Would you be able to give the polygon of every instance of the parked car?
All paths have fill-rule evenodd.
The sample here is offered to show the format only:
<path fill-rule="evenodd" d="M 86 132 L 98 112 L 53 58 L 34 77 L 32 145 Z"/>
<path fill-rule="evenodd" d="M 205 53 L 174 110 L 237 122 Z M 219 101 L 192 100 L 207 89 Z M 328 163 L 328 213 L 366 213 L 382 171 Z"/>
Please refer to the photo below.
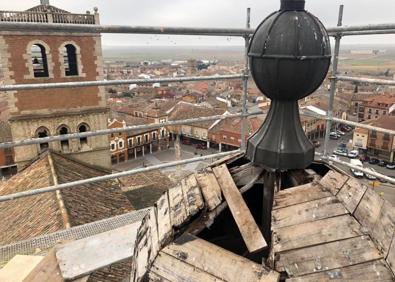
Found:
<path fill-rule="evenodd" d="M 358 178 L 362 178 L 364 175 L 365 174 L 361 171 L 357 169 L 351 168 L 350 169 L 351 171 L 354 176 L 354 177 Z M 350 162 L 352 165 L 359 167 L 363 167 L 361 161 L 357 159 L 351 159 Z"/>
<path fill-rule="evenodd" d="M 336 155 L 333 154 L 329 157 L 330 159 L 339 160 L 339 157 Z"/>
<path fill-rule="evenodd" d="M 347 156 L 350 158 L 357 158 L 359 153 L 358 150 L 350 150 L 352 151 L 348 152 Z"/>
<path fill-rule="evenodd" d="M 337 134 L 341 136 L 344 136 L 345 134 L 343 131 L 339 130 L 337 130 L 336 133 Z"/>
<path fill-rule="evenodd" d="M 183 139 L 182 142 L 182 144 L 189 145 L 191 145 L 191 140 L 189 139 Z"/>
<path fill-rule="evenodd" d="M 395 169 L 395 163 L 388 163 L 386 166 L 387 169 Z"/>
<path fill-rule="evenodd" d="M 338 146 L 338 148 L 346 149 L 347 145 L 346 143 L 340 143 Z"/>
<path fill-rule="evenodd" d="M 370 158 L 369 163 L 370 164 L 378 164 L 380 161 L 376 158 Z"/>
<path fill-rule="evenodd" d="M 365 177 L 370 180 L 376 180 L 377 178 L 377 177 L 368 173 L 365 173 Z M 372 168 L 367 168 L 367 170 L 369 170 L 375 172 L 377 172 Z"/>
<path fill-rule="evenodd" d="M 337 149 L 333 151 L 333 154 L 347 157 L 348 155 L 348 154 L 347 150 L 343 149 L 341 149 L 337 148 Z"/>
<path fill-rule="evenodd" d="M 352 129 L 353 128 L 347 125 L 343 125 L 340 129 L 341 130 L 344 132 L 350 132 Z"/>
<path fill-rule="evenodd" d="M 316 146 L 316 148 L 320 147 L 321 144 L 320 143 L 318 140 L 316 140 L 312 141 L 312 142 L 315 148 Z"/>
<path fill-rule="evenodd" d="M 380 160 L 378 164 L 378 166 L 383 167 L 387 167 L 385 166 L 389 163 L 383 160 Z"/>
<path fill-rule="evenodd" d="M 340 134 L 339 136 L 336 132 L 330 132 L 329 138 L 334 140 L 338 140 L 340 138 Z"/>

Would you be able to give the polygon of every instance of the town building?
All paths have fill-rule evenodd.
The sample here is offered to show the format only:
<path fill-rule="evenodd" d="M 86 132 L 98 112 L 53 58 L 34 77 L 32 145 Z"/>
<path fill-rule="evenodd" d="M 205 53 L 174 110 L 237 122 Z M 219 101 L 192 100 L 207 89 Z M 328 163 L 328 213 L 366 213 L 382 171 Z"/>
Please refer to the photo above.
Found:
<path fill-rule="evenodd" d="M 241 130 L 242 118 L 227 118 L 229 119 L 222 120 L 215 124 L 211 130 L 210 128 L 209 136 L 210 142 L 216 145 L 218 145 L 219 151 L 226 150 L 230 150 L 237 149 L 241 147 Z M 264 121 L 259 117 L 250 117 L 246 120 L 247 128 L 247 133 L 244 140 L 246 140 L 257 131 Z"/>
<path fill-rule="evenodd" d="M 384 160 L 388 162 L 394 162 L 395 160 L 394 151 L 395 153 L 395 142 L 394 137 L 388 133 L 376 132 L 378 131 L 359 128 L 355 128 L 353 136 L 353 146 L 357 148 L 361 149 L 369 156 L 378 158 Z M 382 116 L 377 119 L 372 120 L 368 120 L 362 123 L 369 125 L 386 129 L 391 130 L 395 130 L 395 116 Z"/>
<path fill-rule="evenodd" d="M 79 34 L 64 32 L 51 33 L 43 31 L 16 31 L 11 33 L 4 31 L 0 31 L 0 80 L 5 84 L 28 84 L 103 80 L 101 37 L 99 33 L 95 34 Z M 6 93 L 7 105 L 7 112 L 13 140 L 19 140 L 95 130 L 107 129 L 108 110 L 103 87 L 87 87 L 85 88 L 69 88 L 30 90 L 21 90 Z M 28 164 L 42 152 L 48 149 L 68 155 L 87 163 L 110 167 L 110 156 L 107 136 L 97 136 L 21 147 L 15 147 L 15 162 L 20 170 Z M 1 21 L 20 22 L 83 24 L 99 24 L 99 16 L 96 8 L 94 14 L 74 14 L 52 6 L 45 0 L 41 4 L 25 11 L 0 11 Z"/>
<path fill-rule="evenodd" d="M 383 94 L 381 95 L 365 95 L 358 97 L 354 97 L 353 102 L 354 112 L 358 114 L 358 121 L 363 121 L 373 119 L 377 119 L 383 116 L 395 116 L 395 95 Z"/>
<path fill-rule="evenodd" d="M 14 160 L 14 149 L 12 148 L 0 148 L 0 179 L 4 178 L 2 177 L 7 177 L 11 175 L 16 173 L 16 166 Z M 0 119 L 0 143 L 8 142 L 12 140 L 10 127 L 8 123 L 9 122 L 1 121 Z"/>

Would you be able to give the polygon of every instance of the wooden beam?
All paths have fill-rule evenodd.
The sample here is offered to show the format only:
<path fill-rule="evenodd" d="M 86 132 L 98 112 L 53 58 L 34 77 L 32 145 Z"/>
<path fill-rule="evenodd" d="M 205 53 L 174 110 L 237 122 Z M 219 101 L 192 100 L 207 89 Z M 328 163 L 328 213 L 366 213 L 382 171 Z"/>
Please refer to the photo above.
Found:
<path fill-rule="evenodd" d="M 337 195 L 338 198 L 344 205 L 350 213 L 354 213 L 354 212 L 362 198 L 367 188 L 367 186 L 360 183 L 355 179 L 354 178 L 350 178 L 344 185 Z"/>
<path fill-rule="evenodd" d="M 336 195 L 346 182 L 349 178 L 347 175 L 341 174 L 335 171 L 331 170 L 320 180 L 320 184 L 326 188 L 334 195 Z"/>
<path fill-rule="evenodd" d="M 138 230 L 142 222 L 137 222 L 132 224 L 106 232 L 102 233 L 86 238 L 68 243 L 59 247 L 56 253 L 62 275 L 66 279 L 76 279 L 93 272 L 94 271 L 117 262 L 133 257 L 136 239 Z"/>
<path fill-rule="evenodd" d="M 247 205 L 246 204 L 240 192 L 234 182 L 225 164 L 217 167 L 213 168 L 213 171 L 216 177 L 233 216 L 238 227 L 249 252 L 255 252 L 264 248 L 267 247 L 267 244 Z"/>
<path fill-rule="evenodd" d="M 221 189 L 211 169 L 212 168 L 207 168 L 204 172 L 198 173 L 196 174 L 196 178 L 199 185 L 208 208 L 210 211 L 215 209 L 222 201 Z"/>
<path fill-rule="evenodd" d="M 16 255 L 9 261 L 8 261 L 6 265 L 0 269 L 0 281 L 7 281 L 14 282 L 23 281 L 36 266 L 41 262 L 44 257 L 43 256 L 25 255 Z"/>
<path fill-rule="evenodd" d="M 64 280 L 61 273 L 56 256 L 55 247 L 49 251 L 49 252 L 33 270 L 23 281 L 26 282 L 63 282 Z"/>

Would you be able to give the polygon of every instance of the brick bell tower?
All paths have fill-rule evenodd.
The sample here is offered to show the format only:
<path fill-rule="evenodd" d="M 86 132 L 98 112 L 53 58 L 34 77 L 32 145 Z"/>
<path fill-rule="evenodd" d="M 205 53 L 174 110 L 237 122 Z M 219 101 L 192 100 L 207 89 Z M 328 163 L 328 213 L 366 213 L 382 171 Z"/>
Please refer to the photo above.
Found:
<path fill-rule="evenodd" d="M 103 70 L 101 40 L 100 34 L 51 33 L 38 30 L 34 32 L 28 31 L 9 32 L 0 30 L 0 82 L 7 84 L 46 83 L 103 80 Z M 6 97 L 8 104 L 7 113 L 13 140 L 18 140 L 35 137 L 40 138 L 52 135 L 57 135 L 103 129 L 107 128 L 108 110 L 103 87 L 88 87 L 84 88 L 65 88 L 19 91 L 3 93 L 0 96 Z M 109 168 L 111 166 L 108 136 L 93 137 L 74 139 L 15 148 L 15 160 L 19 169 L 23 167 L 42 152 L 48 149 L 68 155 L 84 162 Z M 99 24 L 99 16 L 96 7 L 93 14 L 73 14 L 50 5 L 48 0 L 41 0 L 41 4 L 26 11 L 18 12 L 0 11 L 1 21 L 21 22 L 79 24 Z"/>

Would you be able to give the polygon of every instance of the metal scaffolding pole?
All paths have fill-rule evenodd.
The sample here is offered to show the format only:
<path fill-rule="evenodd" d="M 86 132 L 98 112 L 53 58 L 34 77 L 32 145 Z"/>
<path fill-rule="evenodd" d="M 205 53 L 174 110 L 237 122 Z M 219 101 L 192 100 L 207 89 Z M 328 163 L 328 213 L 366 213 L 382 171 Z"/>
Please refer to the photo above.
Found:
<path fill-rule="evenodd" d="M 244 78 L 244 74 L 238 74 L 234 75 L 225 75 L 203 76 L 184 77 L 168 78 L 144 79 L 136 79 L 114 80 L 89 81 L 71 82 L 49 83 L 24 84 L 4 85 L 0 86 L 0 91 L 7 91 L 30 90 L 52 89 L 54 88 L 73 88 L 80 87 L 103 86 L 107 86 L 129 84 L 147 84 L 158 83 L 187 82 L 200 81 L 223 80 L 240 79 Z"/>
<path fill-rule="evenodd" d="M 194 158 L 166 163 L 140 168 L 130 170 L 91 178 L 60 184 L 43 188 L 36 189 L 0 196 L 0 202 L 3 202 L 25 197 L 37 195 L 49 192 L 53 192 L 64 189 L 69 188 L 73 188 L 78 187 L 82 185 L 104 181 L 118 178 L 155 170 L 182 165 L 215 158 L 219 158 L 230 155 L 235 154 L 240 152 L 240 150 L 234 150 L 236 151 L 225 152 L 208 155 Z"/>
<path fill-rule="evenodd" d="M 327 152 L 329 141 L 329 137 L 332 124 L 333 113 L 334 99 L 336 92 L 336 81 L 335 77 L 337 74 L 340 46 L 341 34 L 340 36 L 339 34 L 335 36 L 335 46 L 333 59 L 332 66 L 332 73 L 333 77 L 331 81 L 330 92 L 328 112 L 327 115 L 329 119 L 327 120 L 326 127 L 326 132 L 324 144 L 324 156 L 327 156 L 328 152 Z M 338 26 L 342 25 L 343 14 L 344 6 L 340 5 L 339 9 L 338 22 Z"/>
<path fill-rule="evenodd" d="M 248 126 L 247 121 L 248 117 L 246 115 L 248 111 L 247 110 L 247 103 L 248 87 L 249 65 L 248 51 L 249 47 L 249 39 L 250 39 L 249 35 L 245 35 L 244 37 L 245 45 L 245 52 L 244 56 L 245 62 L 244 70 L 243 72 L 244 76 L 242 80 L 243 82 L 243 88 L 242 109 L 243 117 L 241 123 L 241 150 L 244 151 L 246 150 L 246 140 L 245 140 L 247 128 Z M 247 8 L 247 12 L 246 27 L 248 30 L 250 27 L 250 8 Z"/>
<path fill-rule="evenodd" d="M 393 80 L 376 79 L 368 78 L 364 78 L 344 76 L 336 76 L 335 79 L 341 81 L 345 81 L 361 83 L 365 83 L 382 85 L 386 85 L 395 86 L 395 81 Z"/>

